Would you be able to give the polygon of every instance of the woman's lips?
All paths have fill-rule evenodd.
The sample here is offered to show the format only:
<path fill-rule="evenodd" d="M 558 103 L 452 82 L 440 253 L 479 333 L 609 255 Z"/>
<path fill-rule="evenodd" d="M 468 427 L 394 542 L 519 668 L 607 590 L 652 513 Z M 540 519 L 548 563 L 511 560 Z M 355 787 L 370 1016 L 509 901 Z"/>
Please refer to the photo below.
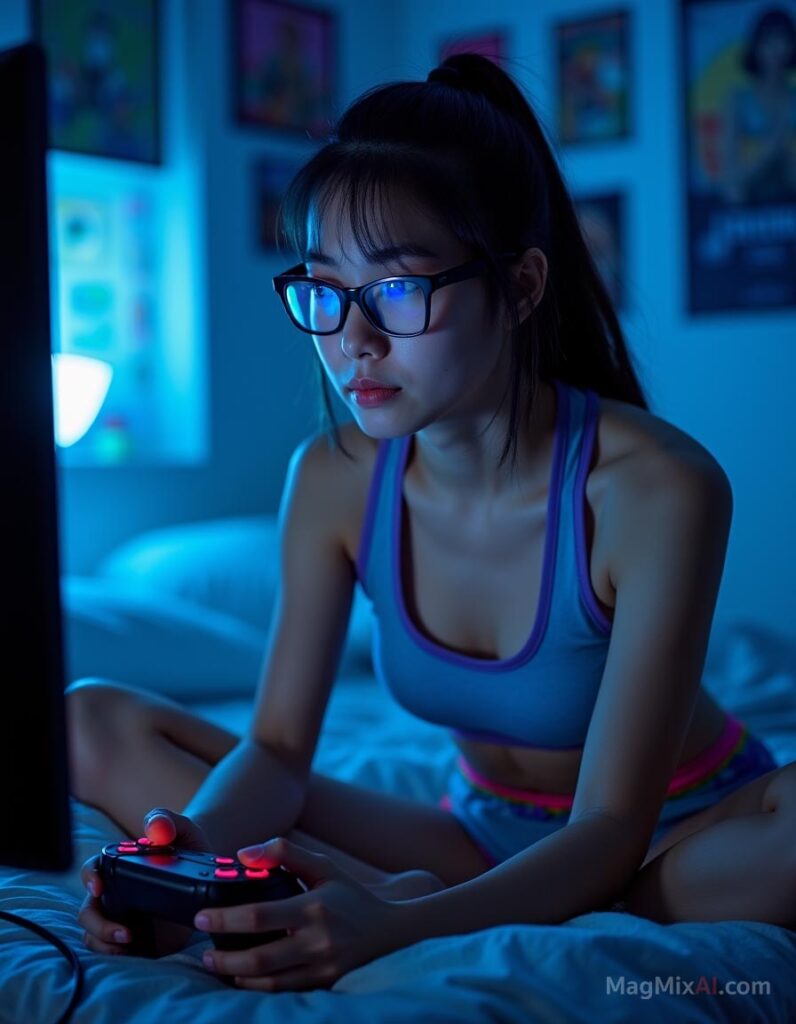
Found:
<path fill-rule="evenodd" d="M 355 398 L 357 405 L 368 408 L 378 406 L 395 397 L 402 390 L 399 388 L 371 388 L 363 389 L 350 389 L 352 396 Z"/>

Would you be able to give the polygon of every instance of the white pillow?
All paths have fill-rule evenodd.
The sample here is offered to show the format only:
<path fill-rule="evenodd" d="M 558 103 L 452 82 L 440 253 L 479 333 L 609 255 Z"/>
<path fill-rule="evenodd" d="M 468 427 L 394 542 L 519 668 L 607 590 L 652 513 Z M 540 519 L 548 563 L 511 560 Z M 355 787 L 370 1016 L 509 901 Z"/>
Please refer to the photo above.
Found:
<path fill-rule="evenodd" d="M 148 594 L 155 592 L 173 595 L 224 613 L 267 633 L 276 597 L 279 568 L 279 540 L 277 519 L 272 516 L 251 516 L 194 522 L 148 531 L 125 542 L 102 560 L 95 571 L 98 577 L 124 582 L 129 591 L 139 586 Z M 372 605 L 358 582 L 355 589 L 348 632 L 341 659 L 340 671 L 346 673 L 371 671 Z"/>
<path fill-rule="evenodd" d="M 147 531 L 123 543 L 100 562 L 95 571 L 96 576 L 123 581 L 131 586 L 140 585 L 148 591 L 155 590 L 185 598 L 204 606 L 222 611 L 266 631 L 275 599 L 278 577 L 278 535 L 276 518 L 270 517 L 241 517 L 188 523 Z"/>
<path fill-rule="evenodd" d="M 230 696 L 253 696 L 259 679 L 265 650 L 266 634 L 241 620 L 161 591 L 147 592 L 140 584 L 129 588 L 123 581 L 66 575 L 61 582 L 66 683 L 88 677 L 100 677 L 162 693 L 179 700 L 212 699 Z"/>

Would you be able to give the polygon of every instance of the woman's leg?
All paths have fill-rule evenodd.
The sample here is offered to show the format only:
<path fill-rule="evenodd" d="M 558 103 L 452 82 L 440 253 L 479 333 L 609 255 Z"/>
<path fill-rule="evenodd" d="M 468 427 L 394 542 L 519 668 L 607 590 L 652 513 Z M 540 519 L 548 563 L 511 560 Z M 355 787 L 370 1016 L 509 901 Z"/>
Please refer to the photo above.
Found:
<path fill-rule="evenodd" d="M 189 712 L 167 698 L 122 685 L 91 680 L 81 680 L 66 689 L 66 705 L 72 791 L 77 798 L 103 811 L 134 839 L 139 835 L 146 812 L 155 806 L 167 806 L 181 812 L 214 765 L 235 747 L 239 740 L 238 736 Z M 183 733 L 190 728 L 191 747 L 173 741 L 169 726 L 175 716 L 181 721 Z"/>
<path fill-rule="evenodd" d="M 628 912 L 664 923 L 681 921 L 756 920 L 796 929 L 796 848 L 792 839 L 796 833 L 796 761 L 747 782 L 713 806 L 679 823 L 653 847 L 622 898 Z"/>
<path fill-rule="evenodd" d="M 187 711 L 176 702 L 147 691 L 99 680 L 81 680 L 67 689 L 67 719 L 69 728 L 72 789 L 76 797 L 102 810 L 133 838 L 139 835 L 145 813 L 154 806 L 169 806 L 181 812 L 213 766 L 235 746 L 240 737 Z M 397 875 L 408 875 L 413 896 L 464 880 L 486 869 L 479 851 L 477 864 L 470 852 L 471 843 L 447 813 L 412 801 L 360 788 L 314 772 L 310 776 L 305 809 L 288 837 L 314 851 L 325 853 L 365 884 L 393 885 Z M 391 825 L 374 831 L 370 826 L 376 816 Z M 439 827 L 429 833 L 429 820 Z"/>

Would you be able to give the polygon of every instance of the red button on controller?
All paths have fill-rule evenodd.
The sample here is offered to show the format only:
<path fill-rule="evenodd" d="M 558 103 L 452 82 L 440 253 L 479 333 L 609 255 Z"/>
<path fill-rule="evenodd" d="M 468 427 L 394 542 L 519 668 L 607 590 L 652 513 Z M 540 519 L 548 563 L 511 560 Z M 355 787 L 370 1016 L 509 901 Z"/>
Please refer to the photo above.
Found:
<path fill-rule="evenodd" d="M 269 869 L 257 869 L 249 868 L 244 871 L 247 878 L 263 878 L 269 875 Z"/>
<path fill-rule="evenodd" d="M 215 877 L 222 878 L 238 878 L 238 873 L 237 869 L 233 869 L 217 868 L 215 871 Z"/>
<path fill-rule="evenodd" d="M 233 858 L 218 856 L 214 858 L 215 863 L 220 864 L 226 864 L 231 865 L 235 863 Z"/>

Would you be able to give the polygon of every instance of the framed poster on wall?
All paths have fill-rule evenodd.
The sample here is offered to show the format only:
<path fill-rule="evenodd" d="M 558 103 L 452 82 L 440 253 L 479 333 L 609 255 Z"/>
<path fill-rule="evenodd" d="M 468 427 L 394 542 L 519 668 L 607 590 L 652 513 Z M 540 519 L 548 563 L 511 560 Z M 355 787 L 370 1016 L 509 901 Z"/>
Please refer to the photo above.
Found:
<path fill-rule="evenodd" d="M 557 56 L 558 128 L 560 143 L 567 144 L 612 141 L 630 135 L 630 63 L 629 50 L 630 16 L 626 10 L 607 15 L 558 23 L 554 28 L 556 43 L 553 51 Z"/>
<path fill-rule="evenodd" d="M 284 0 L 232 0 L 233 24 L 233 58 L 232 62 L 234 111 L 238 123 L 288 131 L 319 138 L 328 132 L 334 119 L 337 73 L 336 17 L 333 12 L 315 7 L 306 7 Z"/>
<path fill-rule="evenodd" d="M 32 0 L 31 15 L 34 34 L 46 51 L 48 63 L 49 119 L 52 148 L 90 155 L 155 164 L 160 163 L 159 64 L 159 0 L 54 0 Z"/>
<path fill-rule="evenodd" d="M 627 263 L 625 253 L 625 198 L 622 192 L 612 192 L 574 196 L 574 203 L 580 226 L 590 252 L 616 310 L 622 311 L 626 308 L 625 269 Z"/>
<path fill-rule="evenodd" d="M 266 155 L 255 160 L 252 166 L 254 193 L 254 212 L 253 221 L 255 225 L 257 248 L 264 252 L 276 254 L 279 250 L 276 232 L 278 209 L 289 184 L 306 161 Z"/>
<path fill-rule="evenodd" d="M 693 313 L 796 307 L 796 0 L 779 0 L 775 8 L 766 0 L 681 0 L 682 99 L 685 137 L 685 215 L 687 246 L 687 310 Z"/>

